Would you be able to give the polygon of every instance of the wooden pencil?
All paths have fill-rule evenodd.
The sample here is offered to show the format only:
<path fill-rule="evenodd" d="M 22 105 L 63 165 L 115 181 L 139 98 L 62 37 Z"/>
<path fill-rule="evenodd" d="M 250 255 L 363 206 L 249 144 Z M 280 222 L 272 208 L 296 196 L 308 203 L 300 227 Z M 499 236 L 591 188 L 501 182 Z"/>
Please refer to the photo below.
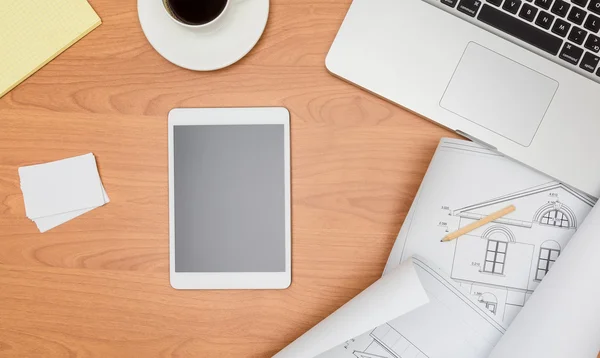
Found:
<path fill-rule="evenodd" d="M 460 229 L 445 236 L 440 242 L 444 242 L 451 241 L 476 229 L 491 222 L 500 218 L 516 210 L 515 205 L 511 205 L 503 209 L 493 213 L 483 218 Z"/>

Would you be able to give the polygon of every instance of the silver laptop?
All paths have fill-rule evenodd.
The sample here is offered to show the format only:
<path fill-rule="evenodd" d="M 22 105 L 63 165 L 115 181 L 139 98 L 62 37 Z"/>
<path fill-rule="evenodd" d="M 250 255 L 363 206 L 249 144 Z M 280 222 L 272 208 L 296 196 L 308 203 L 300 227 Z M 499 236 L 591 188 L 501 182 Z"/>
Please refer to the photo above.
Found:
<path fill-rule="evenodd" d="M 327 57 L 326 66 L 334 74 L 474 140 L 491 147 L 523 163 L 596 197 L 600 197 L 600 35 L 600 0 L 386 0 L 354 0 Z"/>

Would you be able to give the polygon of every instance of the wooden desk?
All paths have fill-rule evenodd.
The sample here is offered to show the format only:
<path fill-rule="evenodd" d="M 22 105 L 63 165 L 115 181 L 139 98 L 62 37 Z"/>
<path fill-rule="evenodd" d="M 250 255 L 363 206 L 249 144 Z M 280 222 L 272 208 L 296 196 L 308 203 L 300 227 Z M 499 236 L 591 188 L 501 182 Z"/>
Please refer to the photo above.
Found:
<path fill-rule="evenodd" d="M 451 133 L 327 74 L 324 58 L 351 1 L 273 0 L 267 30 L 256 48 L 238 64 L 214 73 L 194 73 L 171 65 L 152 49 L 141 32 L 134 0 L 90 0 L 104 24 L 0 100 L 0 357 L 269 357 L 350 299 L 379 277 L 396 236 L 440 138 Z M 182 292 L 168 286 L 167 111 L 179 106 L 286 106 L 292 115 L 293 285 L 285 291 Z M 17 167 L 87 153 L 94 152 L 111 203 L 42 235 L 25 216 Z"/>

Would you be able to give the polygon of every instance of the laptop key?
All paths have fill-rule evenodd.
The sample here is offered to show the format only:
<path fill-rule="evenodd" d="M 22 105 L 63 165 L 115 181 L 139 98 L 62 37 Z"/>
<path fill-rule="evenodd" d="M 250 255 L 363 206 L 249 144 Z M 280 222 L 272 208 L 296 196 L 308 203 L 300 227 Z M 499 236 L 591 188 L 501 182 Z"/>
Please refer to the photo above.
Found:
<path fill-rule="evenodd" d="M 517 38 L 553 55 L 557 55 L 563 42 L 562 39 L 501 11 L 489 5 L 485 4 L 478 15 L 477 19 L 488 25 Z"/>
<path fill-rule="evenodd" d="M 580 25 L 582 24 L 586 14 L 585 10 L 581 9 L 577 7 L 573 6 L 568 16 L 568 20 L 569 20 L 574 23 Z"/>
<path fill-rule="evenodd" d="M 584 50 L 574 45 L 569 43 L 565 43 L 562 50 L 559 55 L 560 58 L 574 65 L 577 65 L 583 54 Z"/>
<path fill-rule="evenodd" d="M 552 15 L 544 11 L 541 11 L 537 18 L 535 24 L 545 29 L 549 29 L 550 28 L 555 17 Z"/>
<path fill-rule="evenodd" d="M 549 9 L 551 5 L 552 1 L 553 0 L 535 0 L 534 4 L 544 9 Z"/>
<path fill-rule="evenodd" d="M 579 67 L 591 73 L 593 73 L 597 66 L 600 61 L 600 57 L 591 53 L 587 52 L 586 52 L 583 58 Z"/>
<path fill-rule="evenodd" d="M 585 7 L 587 5 L 587 1 L 589 0 L 571 0 L 573 3 L 582 7 Z"/>
<path fill-rule="evenodd" d="M 597 34 L 600 29 L 600 18 L 592 14 L 589 14 L 585 22 L 584 27 L 589 30 Z"/>
<path fill-rule="evenodd" d="M 458 9 L 459 11 L 468 15 L 474 18 L 481 5 L 481 1 L 479 0 L 460 0 L 459 4 L 458 5 Z"/>
<path fill-rule="evenodd" d="M 570 7 L 570 4 L 566 2 L 561 0 L 557 0 L 552 7 L 552 13 L 564 18 L 567 14 Z"/>
<path fill-rule="evenodd" d="M 590 5 L 589 3 L 588 9 L 593 12 L 600 15 L 600 0 L 591 0 Z"/>
<path fill-rule="evenodd" d="M 571 26 L 569 23 L 561 19 L 557 19 L 553 27 L 552 28 L 552 32 L 562 37 L 566 37 Z"/>
<path fill-rule="evenodd" d="M 569 40 L 577 44 L 583 44 L 585 38 L 587 34 L 588 33 L 584 30 L 580 28 L 575 26 L 576 27 L 573 27 L 568 37 Z"/>
<path fill-rule="evenodd" d="M 533 21 L 538 11 L 536 7 L 533 6 L 528 4 L 524 4 L 520 12 L 519 13 L 519 17 L 520 17 L 530 22 Z"/>
<path fill-rule="evenodd" d="M 458 2 L 458 0 L 441 0 L 442 3 L 451 7 L 454 8 Z"/>
<path fill-rule="evenodd" d="M 507 11 L 513 14 L 515 14 L 517 13 L 522 2 L 520 1 L 522 0 L 506 0 L 502 8 Z"/>
<path fill-rule="evenodd" d="M 588 37 L 587 41 L 585 43 L 584 47 L 589 50 L 597 54 L 600 50 L 600 37 L 590 34 Z"/>
<path fill-rule="evenodd" d="M 502 4 L 502 0 L 487 0 L 487 2 L 491 4 L 496 6 L 500 6 Z"/>

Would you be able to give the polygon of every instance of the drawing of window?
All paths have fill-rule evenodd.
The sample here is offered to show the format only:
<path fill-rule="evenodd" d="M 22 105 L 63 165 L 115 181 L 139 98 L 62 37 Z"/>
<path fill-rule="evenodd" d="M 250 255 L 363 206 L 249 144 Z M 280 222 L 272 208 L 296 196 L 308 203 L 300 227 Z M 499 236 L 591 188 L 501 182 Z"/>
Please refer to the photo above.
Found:
<path fill-rule="evenodd" d="M 478 301 L 484 305 L 487 309 L 495 315 L 497 310 L 497 304 L 498 304 L 496 296 L 491 293 L 488 292 L 481 294 L 478 299 Z"/>
<path fill-rule="evenodd" d="M 543 225 L 552 226 L 562 228 L 577 228 L 575 214 L 565 205 L 559 202 L 556 202 L 547 204 L 540 208 L 536 214 L 536 221 Z"/>
<path fill-rule="evenodd" d="M 566 214 L 559 210 L 552 210 L 545 213 L 542 217 L 540 223 L 547 225 L 562 227 L 570 227 L 570 222 Z"/>
<path fill-rule="evenodd" d="M 504 267 L 507 249 L 507 242 L 494 240 L 488 240 L 487 245 L 486 255 L 484 264 L 483 271 L 484 272 L 495 274 L 504 274 Z"/>
<path fill-rule="evenodd" d="M 549 240 L 542 243 L 539 254 L 538 263 L 535 280 L 540 281 L 544 278 L 560 254 L 561 248 L 557 241 Z"/>

